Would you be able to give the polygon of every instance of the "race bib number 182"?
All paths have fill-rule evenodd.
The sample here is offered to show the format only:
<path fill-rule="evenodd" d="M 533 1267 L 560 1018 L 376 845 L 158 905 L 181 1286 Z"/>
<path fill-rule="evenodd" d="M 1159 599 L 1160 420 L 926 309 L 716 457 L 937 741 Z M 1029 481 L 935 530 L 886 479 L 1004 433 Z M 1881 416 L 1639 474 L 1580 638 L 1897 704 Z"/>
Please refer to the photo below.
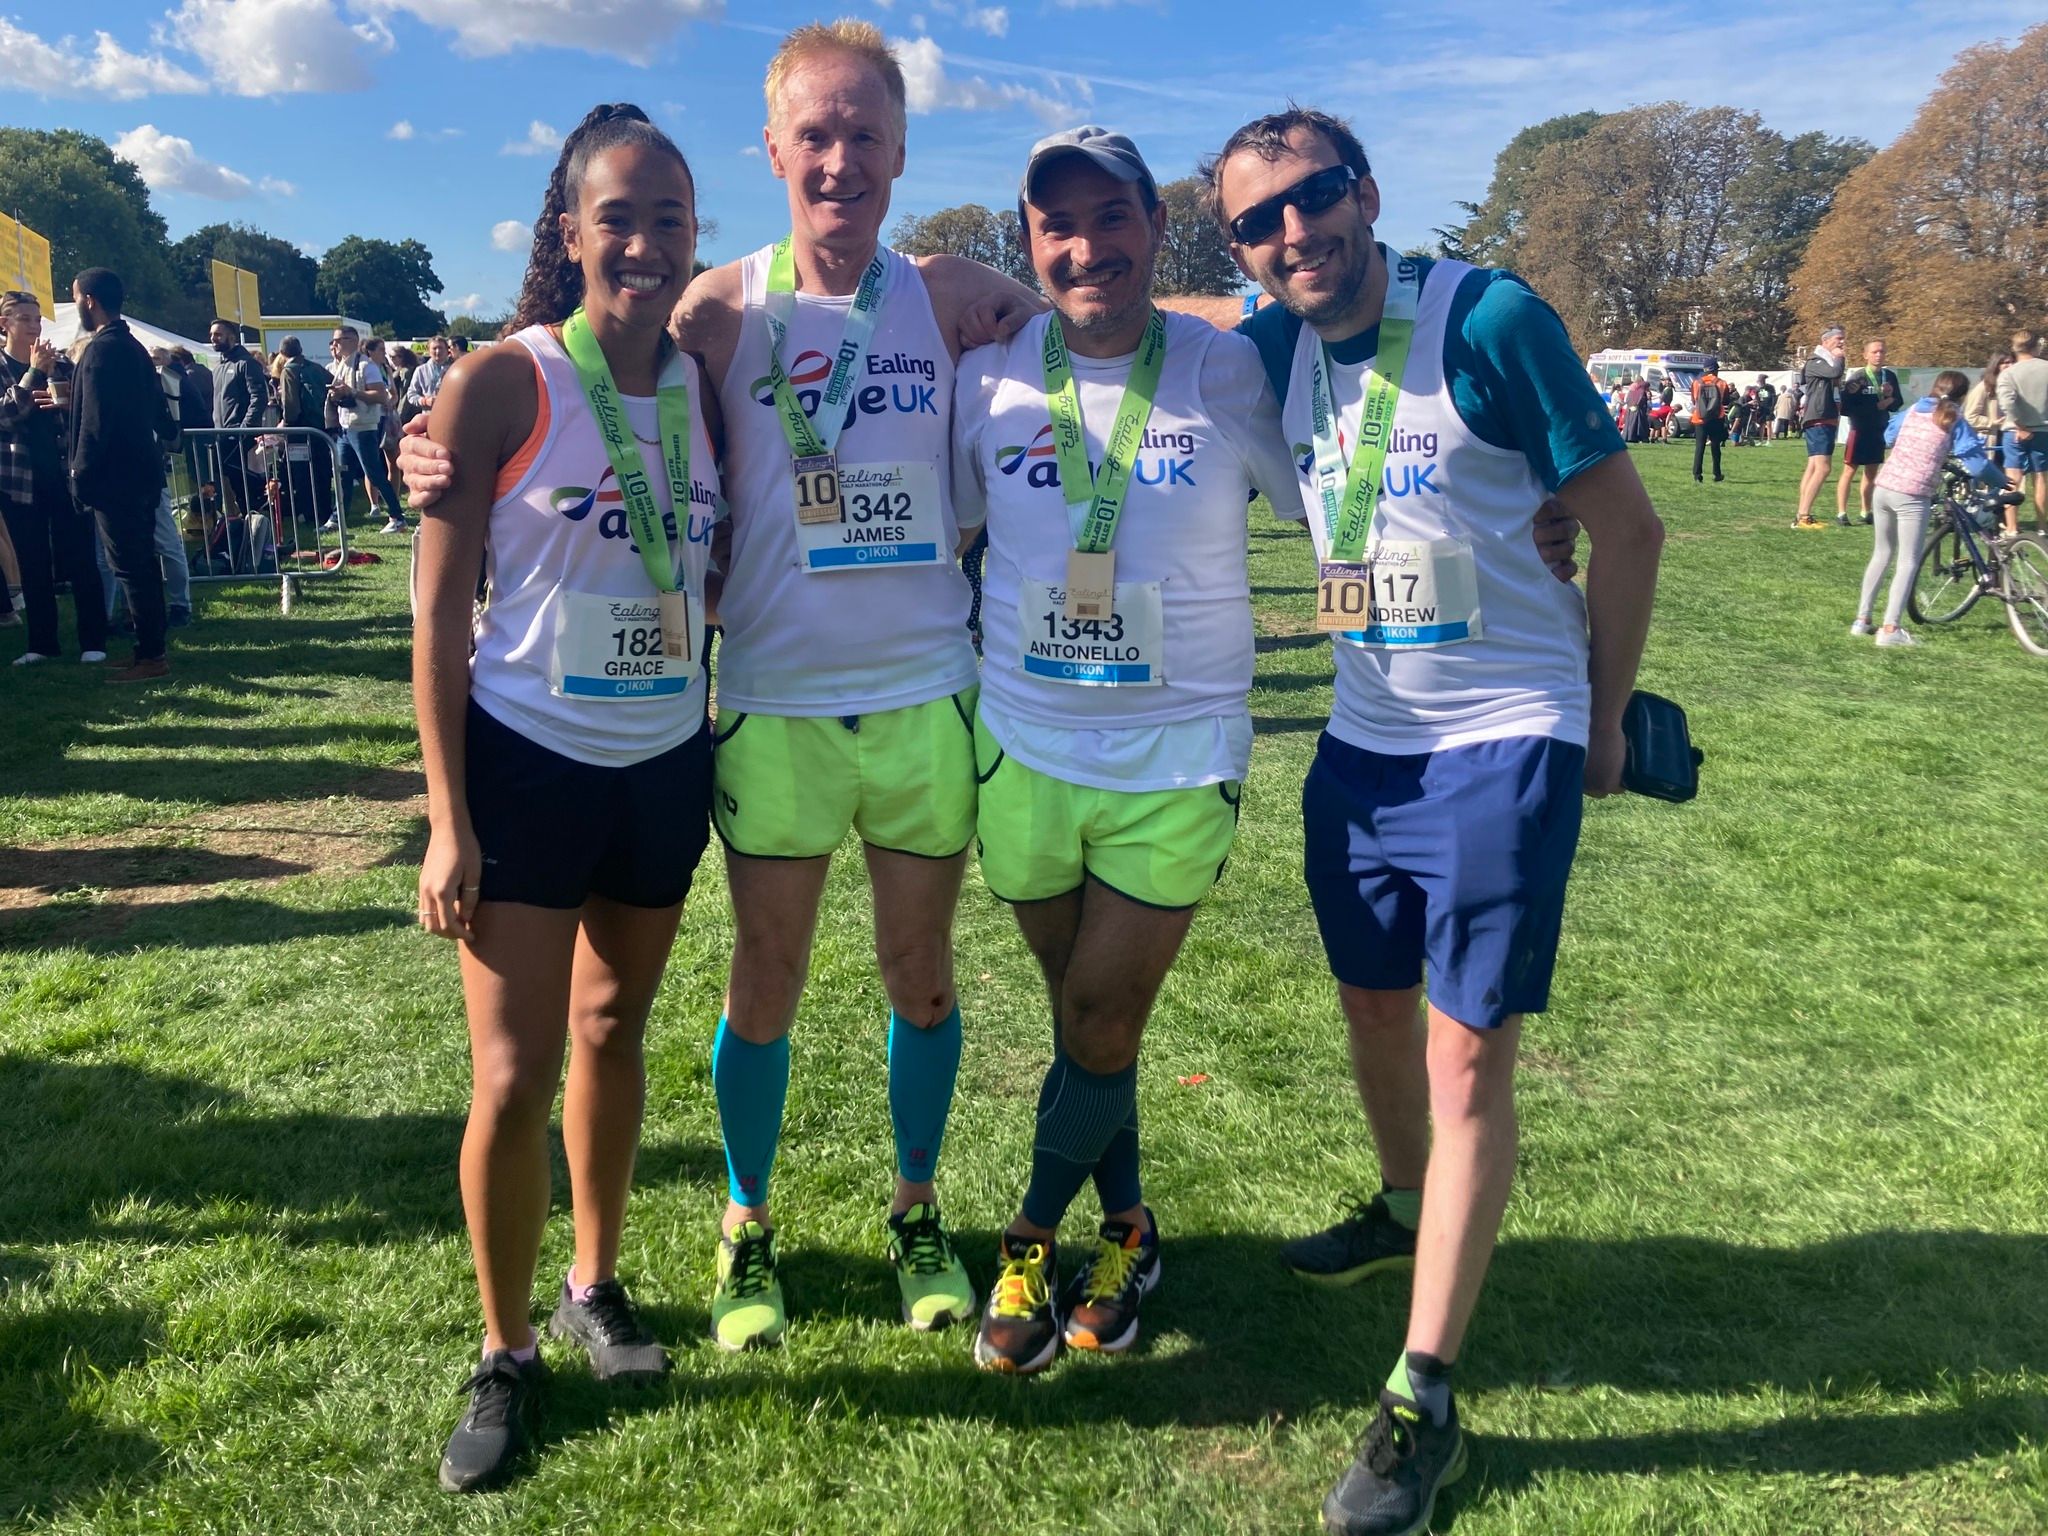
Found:
<path fill-rule="evenodd" d="M 612 701 L 683 694 L 697 675 L 702 640 L 700 626 L 686 619 L 682 626 L 682 656 L 667 655 L 660 602 L 656 596 L 625 598 L 563 591 L 560 595 L 550 672 L 551 691 L 560 696 Z"/>

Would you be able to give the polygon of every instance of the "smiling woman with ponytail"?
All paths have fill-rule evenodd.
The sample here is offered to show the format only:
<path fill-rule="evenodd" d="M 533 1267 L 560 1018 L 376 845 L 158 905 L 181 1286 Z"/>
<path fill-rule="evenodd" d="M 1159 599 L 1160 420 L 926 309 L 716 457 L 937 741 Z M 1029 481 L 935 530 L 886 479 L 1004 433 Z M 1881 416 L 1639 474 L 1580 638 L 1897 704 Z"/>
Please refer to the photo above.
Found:
<path fill-rule="evenodd" d="M 697 225 L 692 174 L 679 149 L 634 106 L 598 106 L 568 137 L 551 177 L 509 337 L 454 364 L 430 413 L 430 436 L 455 450 L 452 483 L 422 519 L 416 565 L 418 608 L 413 682 L 428 788 L 430 840 L 418 883 L 421 925 L 458 943 L 473 1064 L 473 1099 L 462 1149 L 461 1181 L 484 1318 L 483 1356 L 466 1383 L 471 1401 L 440 1462 L 440 1485 L 461 1492 L 498 1483 L 517 1465 L 544 1372 L 531 1317 L 533 1279 L 551 1198 L 546 1126 L 568 1046 L 562 1125 L 575 1223 L 575 1259 L 560 1286 L 548 1331 L 582 1349 L 600 1380 L 661 1375 L 670 1365 L 618 1278 L 617 1261 L 644 1100 L 643 1032 L 708 830 L 710 766 L 702 653 L 707 555 L 717 490 L 715 394 L 702 388 L 695 360 L 669 345 L 665 325 L 692 272 Z M 475 609 L 479 571 L 488 577 L 489 603 Z"/>

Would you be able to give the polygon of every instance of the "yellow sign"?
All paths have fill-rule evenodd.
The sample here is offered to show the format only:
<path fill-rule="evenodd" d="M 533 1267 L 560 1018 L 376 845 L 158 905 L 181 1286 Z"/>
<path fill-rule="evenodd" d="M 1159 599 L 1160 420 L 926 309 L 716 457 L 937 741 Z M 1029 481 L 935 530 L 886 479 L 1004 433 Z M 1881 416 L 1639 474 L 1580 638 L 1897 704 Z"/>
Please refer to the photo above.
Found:
<path fill-rule="evenodd" d="M 0 274 L 4 274 L 6 286 L 36 293 L 45 317 L 52 315 L 56 297 L 52 276 L 51 246 L 44 237 L 4 214 L 0 214 Z"/>
<path fill-rule="evenodd" d="M 217 316 L 244 326 L 258 326 L 262 315 L 256 273 L 213 259 L 210 268 Z"/>

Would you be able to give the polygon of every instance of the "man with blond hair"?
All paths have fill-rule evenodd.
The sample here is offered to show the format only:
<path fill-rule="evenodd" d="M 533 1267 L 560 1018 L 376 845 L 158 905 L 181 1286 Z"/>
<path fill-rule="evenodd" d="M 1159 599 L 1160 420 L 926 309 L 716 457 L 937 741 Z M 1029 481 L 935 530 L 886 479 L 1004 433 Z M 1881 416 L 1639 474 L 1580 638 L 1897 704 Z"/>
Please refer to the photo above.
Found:
<path fill-rule="evenodd" d="M 2048 528 L 2048 361 L 2041 358 L 2039 338 L 2031 331 L 2015 332 L 2010 345 L 2016 361 L 2001 372 L 1997 384 L 1997 395 L 2005 427 L 2004 463 L 2011 486 L 2025 493 L 2031 488 L 2037 528 Z M 2008 513 L 2017 528 L 2017 508 Z"/>
<path fill-rule="evenodd" d="M 963 1032 L 953 976 L 952 926 L 977 808 L 972 733 L 978 665 L 966 626 L 971 594 L 956 559 L 963 537 L 949 495 L 956 341 L 966 312 L 1039 307 L 1029 291 L 981 264 L 950 256 L 908 258 L 880 244 L 893 184 L 905 169 L 906 91 L 901 67 L 877 27 L 847 19 L 801 26 L 784 39 L 767 68 L 764 143 L 770 168 L 788 186 L 788 237 L 698 276 L 680 302 L 673 328 L 718 392 L 727 436 L 722 468 L 730 515 L 716 538 L 722 591 L 713 821 L 725 846 L 736 929 L 728 992 L 711 1053 L 729 1174 L 711 1326 L 723 1348 L 777 1343 L 786 1326 L 768 1194 L 789 1083 L 789 1034 L 802 996 L 829 860 L 850 829 L 859 835 L 873 893 L 876 953 L 889 1006 L 886 1061 L 897 1170 L 886 1235 L 906 1323 L 922 1332 L 969 1318 L 977 1297 L 940 1218 L 933 1180 L 953 1094 Z M 440 450 L 408 442 L 407 464 L 437 470 Z M 415 496 L 446 478 L 407 476 Z"/>

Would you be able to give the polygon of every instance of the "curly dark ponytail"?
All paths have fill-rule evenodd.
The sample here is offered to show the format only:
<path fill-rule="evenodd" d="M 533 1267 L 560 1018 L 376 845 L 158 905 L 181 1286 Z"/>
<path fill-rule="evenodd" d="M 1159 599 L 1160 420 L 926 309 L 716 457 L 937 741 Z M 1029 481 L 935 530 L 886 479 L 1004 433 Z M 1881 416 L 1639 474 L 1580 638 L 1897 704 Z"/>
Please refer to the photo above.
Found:
<path fill-rule="evenodd" d="M 532 324 L 555 324 L 567 319 L 583 301 L 584 285 L 581 270 L 568 256 L 560 227 L 560 216 L 575 209 L 586 167 L 597 154 L 623 144 L 641 145 L 673 155 L 694 188 L 694 176 L 682 152 L 666 134 L 652 124 L 642 109 L 627 102 L 595 106 L 566 138 L 549 182 L 541 212 L 535 223 L 528 267 L 506 336 Z"/>

